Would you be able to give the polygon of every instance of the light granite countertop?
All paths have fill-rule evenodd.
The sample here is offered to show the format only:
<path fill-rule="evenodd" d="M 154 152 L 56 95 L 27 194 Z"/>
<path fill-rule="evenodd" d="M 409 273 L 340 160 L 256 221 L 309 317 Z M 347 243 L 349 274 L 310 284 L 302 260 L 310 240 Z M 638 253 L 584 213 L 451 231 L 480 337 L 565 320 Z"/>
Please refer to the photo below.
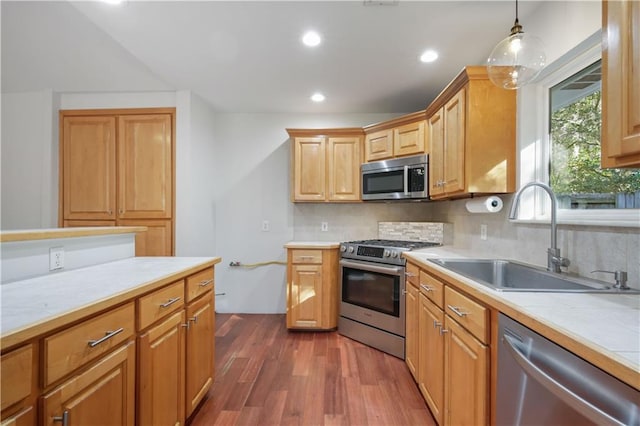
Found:
<path fill-rule="evenodd" d="M 206 267 L 211 267 L 222 260 L 218 257 L 134 257 L 126 259 L 9 283 L 0 285 L 0 338 L 3 349 L 52 329 L 67 321 L 72 321 L 107 308 L 111 305 L 122 302 L 184 277 Z"/>
<path fill-rule="evenodd" d="M 542 292 L 500 292 L 478 283 L 473 280 L 428 261 L 427 258 L 440 258 L 481 257 L 464 250 L 446 247 L 437 247 L 404 253 L 405 257 L 433 272 L 448 279 L 471 295 L 531 328 L 540 334 L 556 342 L 640 390 L 640 295 L 636 294 L 560 293 Z"/>

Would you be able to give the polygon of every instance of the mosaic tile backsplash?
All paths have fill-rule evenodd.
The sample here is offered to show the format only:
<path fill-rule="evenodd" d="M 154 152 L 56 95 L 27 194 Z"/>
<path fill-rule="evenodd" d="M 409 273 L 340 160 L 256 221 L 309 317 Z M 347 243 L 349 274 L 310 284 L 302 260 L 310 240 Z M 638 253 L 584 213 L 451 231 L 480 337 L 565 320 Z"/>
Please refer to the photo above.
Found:
<path fill-rule="evenodd" d="M 378 222 L 378 238 L 383 239 L 396 240 L 419 241 L 438 243 L 445 245 L 453 242 L 452 233 L 452 225 L 448 223 L 434 222 Z"/>

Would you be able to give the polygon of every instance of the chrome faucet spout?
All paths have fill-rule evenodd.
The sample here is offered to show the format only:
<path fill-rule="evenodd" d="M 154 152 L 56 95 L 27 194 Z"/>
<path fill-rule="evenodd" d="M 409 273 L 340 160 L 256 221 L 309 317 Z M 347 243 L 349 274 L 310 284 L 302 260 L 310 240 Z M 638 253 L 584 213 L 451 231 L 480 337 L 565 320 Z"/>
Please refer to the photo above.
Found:
<path fill-rule="evenodd" d="M 509 219 L 516 219 L 521 195 L 527 188 L 535 186 L 542 188 L 549 196 L 551 201 L 551 246 L 547 252 L 547 270 L 555 272 L 561 272 L 561 266 L 568 266 L 570 262 L 567 258 L 562 258 L 560 254 L 560 250 L 557 246 L 557 220 L 556 216 L 557 212 L 557 199 L 553 191 L 549 185 L 539 182 L 529 182 L 522 187 L 515 195 L 509 213 Z"/>

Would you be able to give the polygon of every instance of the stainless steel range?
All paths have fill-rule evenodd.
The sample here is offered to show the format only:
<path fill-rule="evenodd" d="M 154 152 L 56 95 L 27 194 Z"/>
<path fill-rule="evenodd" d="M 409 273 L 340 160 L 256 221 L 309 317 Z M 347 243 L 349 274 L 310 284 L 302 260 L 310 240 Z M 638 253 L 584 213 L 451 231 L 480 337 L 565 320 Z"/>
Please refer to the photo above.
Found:
<path fill-rule="evenodd" d="M 401 256 L 403 252 L 426 247 L 441 245 L 437 243 L 410 241 L 380 240 L 362 240 L 342 243 L 340 247 L 341 254 L 340 267 L 340 315 L 338 325 L 339 333 L 395 356 L 404 359 L 405 353 L 405 268 L 406 260 Z"/>

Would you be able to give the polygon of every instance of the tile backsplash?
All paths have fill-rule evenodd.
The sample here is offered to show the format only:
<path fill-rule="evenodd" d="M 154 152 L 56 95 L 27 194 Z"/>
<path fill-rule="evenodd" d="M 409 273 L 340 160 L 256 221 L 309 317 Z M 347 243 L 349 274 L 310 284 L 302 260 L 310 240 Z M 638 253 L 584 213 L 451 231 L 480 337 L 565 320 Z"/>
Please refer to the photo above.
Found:
<path fill-rule="evenodd" d="M 453 240 L 452 233 L 452 225 L 447 223 L 437 222 L 378 222 L 378 238 L 392 240 L 420 241 L 444 244 L 451 244 Z"/>

